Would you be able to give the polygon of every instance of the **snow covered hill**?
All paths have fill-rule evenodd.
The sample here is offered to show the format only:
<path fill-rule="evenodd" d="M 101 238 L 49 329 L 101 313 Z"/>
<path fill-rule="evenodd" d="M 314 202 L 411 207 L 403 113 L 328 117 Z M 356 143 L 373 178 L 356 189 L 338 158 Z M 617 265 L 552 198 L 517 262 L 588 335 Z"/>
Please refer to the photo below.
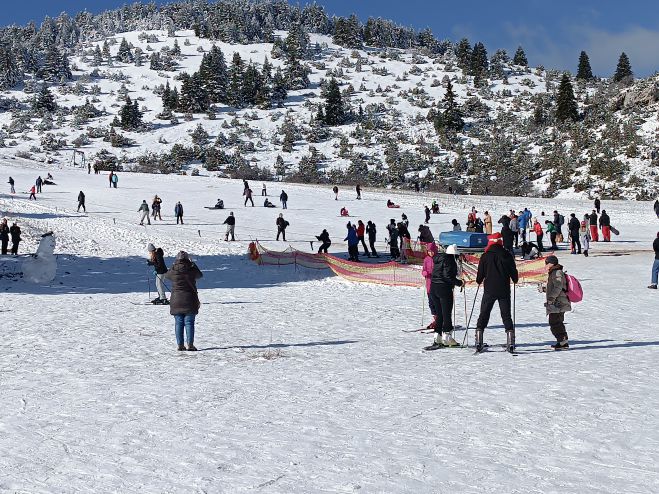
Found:
<path fill-rule="evenodd" d="M 330 251 L 344 256 L 345 219 L 338 216 L 339 207 L 347 206 L 354 219 L 372 220 L 379 226 L 378 249 L 385 251 L 384 224 L 406 212 L 413 227 L 423 221 L 423 205 L 437 198 L 441 211 L 429 224 L 435 236 L 455 217 L 462 222 L 472 205 L 497 217 L 513 208 L 583 214 L 592 204 L 582 200 L 418 194 L 368 189 L 355 201 L 352 188 L 341 187 L 337 202 L 329 187 L 266 182 L 270 198 L 285 189 L 289 196 L 288 209 L 243 206 L 242 182 L 214 177 L 120 173 L 118 189 L 109 189 L 107 174 L 89 175 L 82 169 L 14 159 L 4 150 L 5 173 L 16 180 L 17 195 L 0 193 L 0 211 L 24 229 L 22 252 L 34 252 L 39 234 L 52 229 L 57 239 L 58 273 L 53 283 L 35 286 L 16 276 L 22 259 L 0 258 L 4 343 L 0 358 L 0 492 L 362 492 L 419 493 L 506 492 L 607 493 L 655 491 L 659 481 L 659 400 L 655 391 L 658 307 L 655 292 L 647 289 L 657 221 L 648 202 L 602 201 L 622 235 L 609 244 L 593 244 L 590 258 L 557 252 L 562 263 L 584 283 L 585 299 L 566 317 L 572 350 L 552 353 L 542 296 L 532 286 L 516 290 L 516 323 L 519 357 L 497 351 L 505 336 L 496 309 L 486 337 L 493 351 L 475 357 L 469 349 L 422 353 L 432 336 L 401 332 L 428 323 L 421 290 L 350 283 L 323 272 L 291 267 L 259 267 L 247 259 L 247 243 L 257 238 L 273 250 L 291 245 L 308 252 L 310 240 L 326 227 L 334 242 Z M 148 241 L 164 248 L 168 266 L 179 249 L 188 250 L 205 274 L 199 285 L 202 307 L 197 322 L 196 353 L 176 352 L 172 319 L 166 307 L 145 305 L 153 286 L 145 259 Z M 138 205 L 158 194 L 163 200 L 163 221 L 139 227 Z M 456 295 L 456 321 L 464 326 L 476 294 L 472 288 Z M 46 186 L 33 202 L 24 193 L 38 176 L 51 172 L 57 185 Z M 281 211 L 290 222 L 288 243 L 274 241 L 275 219 Z M 230 210 L 237 216 L 236 242 L 224 243 L 224 219 Z M 185 207 L 185 225 L 175 225 L 172 208 L 179 199 Z M 75 212 L 80 189 L 87 195 L 87 214 Z M 207 210 L 220 196 L 226 203 L 225 211 Z M 389 196 L 402 205 L 398 211 L 385 208 Z"/>

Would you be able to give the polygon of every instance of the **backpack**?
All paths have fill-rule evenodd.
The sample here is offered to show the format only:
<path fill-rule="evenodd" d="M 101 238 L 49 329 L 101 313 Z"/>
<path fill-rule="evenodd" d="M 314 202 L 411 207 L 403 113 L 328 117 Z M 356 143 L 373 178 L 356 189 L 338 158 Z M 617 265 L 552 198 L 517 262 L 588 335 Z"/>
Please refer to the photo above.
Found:
<path fill-rule="evenodd" d="M 568 299 L 571 303 L 577 303 L 582 301 L 583 297 L 583 290 L 579 280 L 575 277 L 566 273 L 564 273 L 566 280 L 567 287 L 566 291 L 566 295 Z"/>
<path fill-rule="evenodd" d="M 565 219 L 563 215 L 559 215 L 558 220 L 559 218 L 559 226 L 561 226 L 565 223 Z"/>

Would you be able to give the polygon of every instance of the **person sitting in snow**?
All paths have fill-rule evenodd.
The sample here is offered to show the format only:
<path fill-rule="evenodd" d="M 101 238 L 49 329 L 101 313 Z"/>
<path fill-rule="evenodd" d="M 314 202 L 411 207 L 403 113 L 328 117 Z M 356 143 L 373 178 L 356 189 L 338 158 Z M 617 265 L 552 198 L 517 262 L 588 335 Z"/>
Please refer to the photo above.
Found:
<path fill-rule="evenodd" d="M 532 242 L 523 242 L 521 248 L 522 256 L 524 260 L 532 260 L 538 258 L 539 254 L 539 250 L 536 244 Z"/>
<path fill-rule="evenodd" d="M 276 208 L 276 207 L 267 197 L 264 202 L 264 207 L 269 208 Z"/>
<path fill-rule="evenodd" d="M 431 208 L 432 213 L 434 214 L 438 214 L 440 213 L 439 208 L 439 206 L 435 199 L 433 200 Z"/>
<path fill-rule="evenodd" d="M 387 201 L 387 207 L 390 208 L 398 208 L 399 206 L 394 203 L 394 202 L 389 199 Z"/>
<path fill-rule="evenodd" d="M 452 231 L 462 231 L 461 225 L 460 225 L 456 219 L 453 219 L 451 223 L 452 223 L 453 227 L 452 226 Z"/>
<path fill-rule="evenodd" d="M 216 208 L 214 209 L 224 209 L 224 205 L 223 200 L 222 200 L 218 198 L 217 202 L 214 207 Z"/>
<path fill-rule="evenodd" d="M 347 217 L 349 216 L 349 212 L 346 207 L 342 207 L 340 211 L 340 215 L 343 217 Z"/>

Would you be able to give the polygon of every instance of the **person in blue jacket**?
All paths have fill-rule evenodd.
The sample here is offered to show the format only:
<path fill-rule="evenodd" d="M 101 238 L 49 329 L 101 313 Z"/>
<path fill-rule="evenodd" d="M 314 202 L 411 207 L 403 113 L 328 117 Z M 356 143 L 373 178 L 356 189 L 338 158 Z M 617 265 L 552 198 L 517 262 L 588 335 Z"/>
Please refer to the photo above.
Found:
<path fill-rule="evenodd" d="M 348 230 L 346 238 L 343 240 L 348 242 L 348 246 L 349 260 L 351 261 L 360 262 L 358 257 L 359 253 L 358 248 L 359 241 L 357 233 L 355 228 L 349 221 L 347 224 L 347 230 Z"/>
<path fill-rule="evenodd" d="M 518 218 L 518 225 L 521 237 L 523 242 L 527 241 L 526 240 L 526 231 L 530 221 L 531 217 L 531 212 L 526 208 L 524 208 L 524 211 L 521 211 Z"/>

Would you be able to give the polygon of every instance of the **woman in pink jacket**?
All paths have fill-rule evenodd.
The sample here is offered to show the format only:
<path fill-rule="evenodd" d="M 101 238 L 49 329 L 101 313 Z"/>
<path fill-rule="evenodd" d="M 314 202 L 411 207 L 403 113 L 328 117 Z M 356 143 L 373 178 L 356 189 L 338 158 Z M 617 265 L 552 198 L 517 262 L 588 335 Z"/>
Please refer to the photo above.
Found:
<path fill-rule="evenodd" d="M 432 316 L 432 320 L 426 329 L 435 329 L 436 325 L 436 312 L 435 307 L 431 298 L 429 295 L 431 286 L 431 280 L 434 267 L 434 263 L 433 259 L 437 252 L 437 245 L 433 242 L 427 245 L 427 252 L 423 263 L 422 274 L 426 281 L 426 293 L 428 296 L 428 302 L 430 311 Z"/>

